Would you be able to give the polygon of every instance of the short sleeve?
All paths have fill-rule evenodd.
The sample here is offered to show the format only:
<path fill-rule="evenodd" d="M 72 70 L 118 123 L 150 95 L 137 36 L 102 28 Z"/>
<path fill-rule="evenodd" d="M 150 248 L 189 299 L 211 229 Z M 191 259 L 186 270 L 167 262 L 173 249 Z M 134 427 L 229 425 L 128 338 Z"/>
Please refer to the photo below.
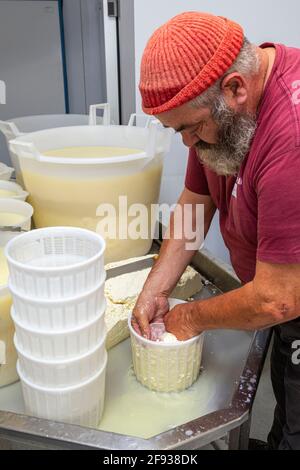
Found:
<path fill-rule="evenodd" d="M 188 163 L 185 182 L 185 187 L 192 192 L 203 195 L 210 195 L 208 184 L 203 165 L 200 161 L 194 148 L 190 149 L 190 150 Z"/>
<path fill-rule="evenodd" d="M 295 149 L 273 159 L 266 167 L 257 180 L 258 216 L 258 246 L 257 257 L 259 261 L 268 262 L 275 264 L 296 264 L 300 263 L 300 149 Z"/>

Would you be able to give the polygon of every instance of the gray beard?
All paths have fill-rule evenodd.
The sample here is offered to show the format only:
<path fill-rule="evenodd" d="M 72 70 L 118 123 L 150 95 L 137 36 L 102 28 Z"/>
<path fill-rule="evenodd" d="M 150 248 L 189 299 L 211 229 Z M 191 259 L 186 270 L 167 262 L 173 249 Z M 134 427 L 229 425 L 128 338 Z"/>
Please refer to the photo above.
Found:
<path fill-rule="evenodd" d="M 237 175 L 241 167 L 244 160 L 249 152 L 251 145 L 257 126 L 256 117 L 250 114 L 244 113 L 235 113 L 232 109 L 228 107 L 223 97 L 220 97 L 213 106 L 212 113 L 213 118 L 218 126 L 218 136 L 216 144 L 211 144 L 201 141 L 195 145 L 198 156 L 202 163 L 219 175 L 228 176 Z"/>

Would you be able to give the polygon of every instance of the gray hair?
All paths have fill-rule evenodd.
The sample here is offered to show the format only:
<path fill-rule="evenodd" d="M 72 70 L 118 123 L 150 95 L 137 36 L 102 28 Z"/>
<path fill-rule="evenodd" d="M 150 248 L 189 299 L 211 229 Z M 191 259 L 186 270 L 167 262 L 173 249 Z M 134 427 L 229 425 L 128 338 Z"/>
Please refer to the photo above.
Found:
<path fill-rule="evenodd" d="M 221 84 L 225 77 L 233 72 L 237 72 L 243 75 L 247 76 L 251 76 L 257 74 L 259 70 L 260 64 L 260 59 L 256 49 L 256 46 L 250 42 L 247 38 L 244 38 L 244 42 L 240 52 L 232 66 L 228 69 L 224 75 L 206 91 L 194 99 L 190 101 L 190 105 L 194 108 L 204 107 L 208 107 L 212 106 L 215 101 L 220 98 L 221 92 Z"/>

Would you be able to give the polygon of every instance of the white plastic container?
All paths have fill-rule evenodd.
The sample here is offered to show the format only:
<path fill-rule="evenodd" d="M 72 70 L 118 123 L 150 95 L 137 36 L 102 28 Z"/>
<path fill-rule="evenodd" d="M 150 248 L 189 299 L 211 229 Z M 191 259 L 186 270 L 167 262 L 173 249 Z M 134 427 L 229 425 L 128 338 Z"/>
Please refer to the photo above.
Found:
<path fill-rule="evenodd" d="M 142 337 L 135 332 L 131 324 L 131 316 L 129 322 L 134 370 L 138 381 L 143 385 L 151 390 L 159 392 L 179 392 L 188 388 L 198 379 L 200 371 L 203 345 L 204 336 L 203 334 L 187 341 L 169 344 L 160 342 L 156 342 L 148 340 Z M 170 307 L 171 308 L 184 302 L 173 299 L 169 299 Z"/>
<path fill-rule="evenodd" d="M 0 198 L 0 213 L 8 213 L 20 215 L 21 222 L 10 224 L 0 224 L 6 226 L 19 227 L 25 230 L 30 230 L 31 224 L 31 218 L 33 214 L 33 209 L 31 205 L 23 201 L 6 198 Z"/>
<path fill-rule="evenodd" d="M 42 131 L 21 136 L 10 142 L 11 151 L 18 155 L 25 187 L 30 194 L 29 200 L 35 209 L 34 221 L 37 228 L 62 225 L 81 227 L 100 233 L 106 237 L 107 249 L 105 255 L 106 263 L 144 255 L 150 250 L 156 224 L 149 224 L 152 206 L 158 203 L 159 197 L 164 156 L 170 147 L 170 132 L 159 128 L 156 122 L 152 121 L 148 127 L 122 126 L 93 126 L 68 127 Z M 127 208 L 139 203 L 148 211 L 142 215 L 146 225 L 146 234 L 135 239 L 125 236 L 120 236 L 120 231 L 127 230 L 130 222 L 136 218 L 128 213 L 128 221 L 121 219 L 126 211 L 120 203 L 120 196 L 126 196 Z M 92 147 L 97 148 L 115 149 L 114 156 L 91 158 L 85 149 Z M 78 157 L 51 156 L 51 151 L 68 149 L 80 148 L 83 153 Z M 117 222 L 113 235 L 104 233 L 101 223 L 105 217 Z M 108 203 L 114 212 L 112 215 L 106 212 Z"/>
<path fill-rule="evenodd" d="M 54 421 L 76 424 L 89 427 L 96 427 L 99 423 L 103 414 L 105 397 L 105 385 L 107 358 L 102 368 L 94 377 L 92 377 L 89 381 L 81 383 L 76 386 L 60 389 L 40 387 L 27 380 L 19 364 L 17 364 L 17 368 L 21 381 L 25 405 L 26 413 L 33 416 Z"/>
<path fill-rule="evenodd" d="M 27 328 L 20 322 L 16 319 L 16 315 L 13 307 L 11 311 L 11 316 L 14 321 L 18 345 L 24 353 L 35 358 L 45 360 L 55 361 L 71 359 L 84 354 L 96 347 L 107 335 L 104 316 L 104 312 L 100 315 L 85 325 L 72 329 L 53 332 L 37 330 Z"/>
<path fill-rule="evenodd" d="M 39 300 L 24 295 L 20 295 L 12 286 L 8 286 L 12 294 L 16 320 L 27 328 L 36 330 L 47 331 L 61 331 L 75 328 L 81 325 L 85 325 L 106 311 L 106 302 L 104 294 L 104 280 L 100 285 L 84 294 L 65 300 L 54 301 L 44 300 Z"/>
<path fill-rule="evenodd" d="M 34 230 L 19 236 L 9 242 L 5 252 L 8 262 L 10 273 L 10 286 L 20 294 L 38 299 L 55 300 L 67 299 L 84 294 L 97 287 L 105 279 L 104 260 L 105 242 L 100 236 L 90 231 L 69 227 L 57 227 L 46 229 Z"/>
<path fill-rule="evenodd" d="M 11 168 L 4 164 L 5 163 L 0 163 L 0 180 L 7 181 L 9 181 L 14 171 L 14 168 Z"/>
<path fill-rule="evenodd" d="M 0 130 L 5 136 L 8 148 L 9 148 L 9 141 L 26 134 L 42 130 L 68 126 L 101 125 L 110 125 L 110 105 L 106 103 L 104 104 L 98 104 L 90 106 L 90 111 L 89 115 L 70 114 L 48 115 L 42 115 L 28 116 L 16 118 L 9 121 L 0 121 Z M 10 169 L 11 171 L 9 179 L 15 168 L 17 182 L 23 184 L 19 160 L 17 154 L 10 150 L 10 156 L 14 169 Z M 96 117 L 97 110 L 103 110 L 103 117 Z M 0 170 L 0 180 L 1 178 L 1 168 Z"/>
<path fill-rule="evenodd" d="M 4 198 L 7 199 L 12 199 L 16 200 L 25 201 L 29 195 L 29 193 L 23 190 L 23 189 L 20 185 L 10 181 L 1 181 L 0 179 L 0 200 Z M 11 193 L 12 194 L 4 195 L 7 193 Z M 3 197 L 2 193 L 4 193 Z"/>
<path fill-rule="evenodd" d="M 31 219 L 34 211 L 32 206 L 26 202 L 17 200 L 11 199 L 0 198 L 0 220 L 2 220 L 1 214 L 16 214 L 20 221 L 16 223 L 6 223 L 2 224 L 0 221 L 0 230 L 1 226 L 18 228 L 22 231 L 29 231 L 31 228 Z M 0 231 L 0 246 L 4 246 L 11 240 L 15 238 L 20 235 L 20 233 L 11 231 Z"/>
<path fill-rule="evenodd" d="M 10 312 L 12 303 L 12 299 L 7 286 L 0 286 L 0 388 L 12 384 L 18 380 L 18 376 L 16 368 L 17 357 L 17 353 L 14 345 L 13 338 L 15 331 L 14 324 L 11 318 Z"/>
<path fill-rule="evenodd" d="M 50 388 L 65 388 L 83 383 L 89 380 L 97 374 L 103 367 L 106 361 L 107 357 L 105 346 L 105 338 L 94 348 L 90 351 L 73 359 L 58 361 L 53 361 L 36 358 L 25 353 L 19 345 L 15 335 L 14 342 L 18 355 L 20 366 L 25 379 L 38 386 Z"/>

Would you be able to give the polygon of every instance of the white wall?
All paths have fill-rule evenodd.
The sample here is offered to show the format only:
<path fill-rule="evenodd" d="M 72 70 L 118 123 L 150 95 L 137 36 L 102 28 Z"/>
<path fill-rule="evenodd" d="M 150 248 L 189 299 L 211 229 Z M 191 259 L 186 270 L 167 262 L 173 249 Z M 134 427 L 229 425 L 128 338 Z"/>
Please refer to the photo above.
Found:
<path fill-rule="evenodd" d="M 184 11 L 199 10 L 227 17 L 240 23 L 243 27 L 248 38 L 253 42 L 259 44 L 266 41 L 278 42 L 293 46 L 300 47 L 300 30 L 299 26 L 300 10 L 299 0 L 288 0 L 284 2 L 280 0 L 253 0 L 249 2 L 234 0 L 184 0 L 135 0 L 136 85 L 137 93 L 136 99 L 137 105 L 137 112 L 141 112 L 141 101 L 138 89 L 140 63 L 143 51 L 147 41 L 156 28 L 161 25 L 173 16 Z M 160 202 L 174 203 L 182 190 L 184 182 L 184 176 L 187 160 L 187 150 L 182 144 L 178 135 L 174 140 L 171 153 L 167 156 Z M 206 245 L 216 255 L 227 261 L 229 260 L 227 251 L 220 236 L 217 216 L 207 240 Z"/>

